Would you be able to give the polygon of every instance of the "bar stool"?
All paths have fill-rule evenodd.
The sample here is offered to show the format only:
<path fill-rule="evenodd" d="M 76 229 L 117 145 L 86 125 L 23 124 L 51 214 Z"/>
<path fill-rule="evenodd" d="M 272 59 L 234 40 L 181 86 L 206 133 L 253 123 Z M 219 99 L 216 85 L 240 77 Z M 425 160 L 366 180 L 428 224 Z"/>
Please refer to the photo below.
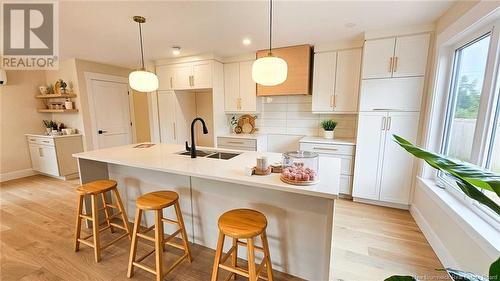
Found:
<path fill-rule="evenodd" d="M 259 278 L 266 279 L 259 274 L 263 271 L 264 265 L 267 269 L 267 280 L 272 281 L 273 279 L 272 267 L 266 233 L 267 221 L 266 217 L 261 213 L 257 211 L 249 209 L 235 209 L 225 213 L 220 217 L 218 222 L 219 232 L 218 240 L 212 274 L 212 281 L 217 281 L 219 267 L 230 272 L 225 281 L 231 278 L 236 279 L 236 274 L 249 278 L 249 281 L 257 281 Z M 238 246 L 247 246 L 248 258 L 248 270 L 237 266 L 237 258 Z M 225 236 L 232 237 L 232 246 L 228 252 L 222 256 L 222 252 L 224 245 Z M 263 252 L 264 256 L 262 261 L 258 268 L 256 268 L 255 261 L 255 251 Z M 255 246 L 255 238 L 260 235 L 262 242 L 262 247 Z M 231 266 L 222 264 L 227 260 L 231 255 Z M 239 239 L 246 239 L 247 242 L 240 241 Z"/>
<path fill-rule="evenodd" d="M 184 223 L 178 199 L 179 197 L 177 193 L 172 191 L 158 191 L 145 194 L 137 198 L 136 205 L 135 223 L 132 236 L 132 240 L 127 275 L 130 279 L 134 273 L 134 267 L 136 266 L 140 268 L 156 275 L 156 280 L 159 281 L 163 279 L 163 276 L 169 273 L 185 259 L 191 262 L 192 260 Z M 165 245 L 168 245 L 183 250 L 184 254 L 167 270 L 163 273 L 163 252 Z M 136 259 L 137 245 L 138 237 L 154 242 L 155 246 L 151 251 Z M 140 233 L 141 218 L 144 211 L 154 211 L 155 215 L 155 224 L 144 231 Z M 178 225 L 179 229 L 165 238 L 163 224 L 164 222 Z M 173 205 L 175 210 L 177 221 L 163 217 L 163 209 Z M 153 253 L 155 253 L 156 270 L 140 263 L 140 262 Z M 183 245 L 169 241 L 181 233 Z M 145 234 L 154 229 L 154 238 Z"/>
<path fill-rule="evenodd" d="M 95 261 L 98 262 L 101 260 L 101 251 L 126 236 L 130 237 L 131 233 L 129 227 L 127 216 L 117 189 L 117 182 L 113 180 L 98 180 L 80 186 L 77 188 L 78 196 L 78 200 L 74 246 L 75 252 L 78 252 L 81 243 L 94 248 Z M 125 230 L 125 233 L 114 239 L 101 247 L 100 233 L 108 228 L 112 233 L 116 232 L 114 228 Z M 83 219 L 90 221 L 92 221 L 92 234 L 81 238 L 81 225 Z M 91 196 L 91 214 L 87 213 L 83 213 L 82 207 L 85 196 Z M 106 227 L 100 229 L 99 212 L 104 211 Z M 110 190 L 115 198 L 116 205 L 109 203 L 106 194 Z M 111 221 L 114 218 L 120 216 L 124 225 L 120 225 Z M 98 208 L 98 197 L 100 196 L 102 200 L 102 208 Z M 108 208 L 115 209 L 119 211 L 111 215 Z M 87 241 L 89 237 L 93 237 L 93 242 Z"/>

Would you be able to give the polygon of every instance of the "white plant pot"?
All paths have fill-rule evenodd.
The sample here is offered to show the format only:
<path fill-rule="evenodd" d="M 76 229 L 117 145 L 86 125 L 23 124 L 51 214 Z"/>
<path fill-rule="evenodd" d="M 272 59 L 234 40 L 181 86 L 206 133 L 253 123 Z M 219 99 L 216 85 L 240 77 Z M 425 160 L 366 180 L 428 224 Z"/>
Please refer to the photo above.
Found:
<path fill-rule="evenodd" d="M 325 129 L 324 134 L 324 138 L 327 139 L 333 139 L 334 137 L 334 131 L 326 131 Z"/>

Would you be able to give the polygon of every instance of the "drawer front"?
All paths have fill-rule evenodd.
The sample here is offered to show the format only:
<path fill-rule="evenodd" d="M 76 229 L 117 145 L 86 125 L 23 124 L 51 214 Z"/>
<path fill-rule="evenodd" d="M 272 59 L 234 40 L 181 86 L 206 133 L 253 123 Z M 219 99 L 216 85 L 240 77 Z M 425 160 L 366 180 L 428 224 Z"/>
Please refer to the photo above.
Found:
<path fill-rule="evenodd" d="M 218 148 L 233 150 L 253 151 L 257 151 L 256 147 L 248 147 L 236 146 L 222 145 L 218 144 Z"/>
<path fill-rule="evenodd" d="M 323 144 L 315 143 L 300 143 L 300 149 L 303 150 L 308 151 L 312 151 L 323 154 L 348 155 L 354 155 L 354 146 L 348 145 Z"/>
<path fill-rule="evenodd" d="M 339 193 L 352 195 L 352 176 L 341 175 L 340 178 L 340 184 Z"/>
<path fill-rule="evenodd" d="M 28 137 L 28 142 L 31 144 L 38 144 L 45 145 L 54 146 L 54 139 L 50 138 L 36 137 L 29 136 L 31 137 Z"/>
<path fill-rule="evenodd" d="M 257 143 L 255 139 L 249 139 L 233 138 L 219 137 L 217 138 L 218 144 L 218 146 L 226 146 L 245 147 L 249 147 L 255 149 L 257 145 Z"/>

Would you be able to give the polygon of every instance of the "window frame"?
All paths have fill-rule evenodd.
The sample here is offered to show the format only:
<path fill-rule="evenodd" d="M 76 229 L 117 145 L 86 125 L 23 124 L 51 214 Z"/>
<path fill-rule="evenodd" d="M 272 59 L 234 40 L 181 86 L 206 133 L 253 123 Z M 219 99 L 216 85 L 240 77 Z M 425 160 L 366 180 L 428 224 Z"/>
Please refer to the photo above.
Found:
<path fill-rule="evenodd" d="M 496 127 L 500 121 L 500 77 L 499 73 L 500 61 L 500 31 L 500 19 L 483 27 L 472 33 L 465 36 L 448 48 L 448 55 L 451 65 L 447 69 L 448 73 L 447 78 L 448 81 L 445 94 L 446 98 L 443 104 L 444 118 L 442 129 L 439 150 L 443 155 L 449 147 L 448 140 L 451 129 L 450 123 L 454 114 L 456 103 L 456 88 L 458 84 L 457 69 L 460 62 L 460 58 L 456 53 L 490 35 L 487 59 L 481 92 L 481 96 L 478 115 L 474 132 L 473 146 L 471 151 L 470 162 L 483 167 L 487 167 L 491 162 L 491 157 Z M 500 230 L 500 216 L 499 216 L 481 204 L 465 195 L 458 187 L 452 178 L 441 172 L 436 173 L 436 183 L 462 202 L 496 229 Z"/>

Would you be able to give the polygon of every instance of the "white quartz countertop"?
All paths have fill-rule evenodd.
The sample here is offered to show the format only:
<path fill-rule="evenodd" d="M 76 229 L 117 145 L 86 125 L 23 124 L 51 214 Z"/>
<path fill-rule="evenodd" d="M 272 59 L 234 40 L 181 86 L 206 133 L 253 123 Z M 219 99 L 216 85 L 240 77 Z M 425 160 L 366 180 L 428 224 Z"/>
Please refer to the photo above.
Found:
<path fill-rule="evenodd" d="M 338 187 L 335 188 L 326 184 L 319 183 L 315 185 L 307 186 L 297 186 L 284 183 L 280 180 L 280 174 L 273 174 L 266 176 L 249 176 L 245 175 L 245 167 L 255 165 L 257 157 L 264 155 L 268 157 L 269 163 L 281 160 L 281 153 L 257 152 L 247 152 L 239 151 L 241 154 L 229 160 L 213 159 L 200 157 L 193 159 L 188 156 L 175 154 L 184 150 L 183 145 L 165 144 L 157 144 L 148 148 L 134 148 L 135 144 L 73 154 L 74 157 L 84 159 L 158 171 L 232 183 L 253 187 L 270 189 L 302 194 L 330 199 L 334 199 L 337 195 L 335 191 Z M 198 150 L 203 149 L 209 150 L 214 148 L 209 148 L 197 147 Z M 235 151 L 233 150 L 217 149 L 217 151 Z M 337 167 L 340 171 L 340 159 Z"/>
<path fill-rule="evenodd" d="M 32 137 L 36 137 L 53 138 L 59 138 L 74 137 L 81 136 L 81 134 L 62 135 L 48 135 L 40 133 L 41 134 L 25 134 L 25 136 Z"/>
<path fill-rule="evenodd" d="M 300 139 L 300 142 L 311 143 L 331 144 L 344 145 L 354 145 L 356 144 L 355 139 L 345 139 L 341 138 L 327 139 L 320 137 L 313 137 L 307 136 Z"/>

